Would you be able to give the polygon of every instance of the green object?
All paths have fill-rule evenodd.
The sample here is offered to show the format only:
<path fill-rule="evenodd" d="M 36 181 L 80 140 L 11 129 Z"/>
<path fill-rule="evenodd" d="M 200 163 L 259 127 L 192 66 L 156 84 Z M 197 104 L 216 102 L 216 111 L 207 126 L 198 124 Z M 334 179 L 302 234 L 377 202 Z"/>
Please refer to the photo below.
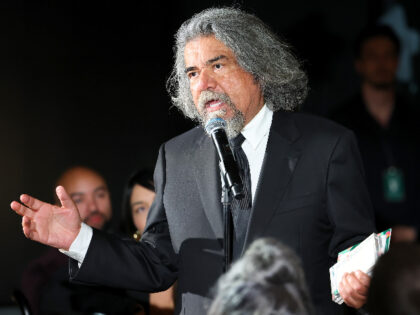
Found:
<path fill-rule="evenodd" d="M 391 237 L 392 232 L 392 228 L 390 228 L 386 230 L 377 234 L 380 240 L 379 245 L 380 246 L 379 251 L 379 255 L 381 255 L 385 253 L 389 250 Z"/>
<path fill-rule="evenodd" d="M 401 202 L 405 200 L 405 193 L 404 176 L 401 170 L 395 167 L 391 167 L 384 171 L 383 178 L 384 197 L 386 201 L 391 202 Z"/>
<path fill-rule="evenodd" d="M 389 250 L 392 231 L 392 227 L 388 229 L 383 231 L 379 233 L 377 233 L 377 237 L 378 243 L 377 242 L 379 256 L 385 253 Z M 338 261 L 344 258 L 348 255 L 349 255 L 351 251 L 355 249 L 357 246 L 361 244 L 362 243 L 358 243 L 342 251 L 338 254 Z"/>

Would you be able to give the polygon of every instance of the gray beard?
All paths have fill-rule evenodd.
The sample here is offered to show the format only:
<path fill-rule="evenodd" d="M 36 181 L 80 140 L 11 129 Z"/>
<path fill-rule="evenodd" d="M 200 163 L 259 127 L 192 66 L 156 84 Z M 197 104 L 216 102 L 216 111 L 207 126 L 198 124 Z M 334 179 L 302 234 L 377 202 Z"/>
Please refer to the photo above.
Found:
<path fill-rule="evenodd" d="M 204 128 L 209 120 L 217 117 L 225 120 L 226 124 L 225 130 L 228 138 L 231 139 L 237 136 L 242 130 L 245 124 L 244 116 L 236 107 L 231 101 L 227 94 L 209 91 L 203 91 L 200 96 L 198 105 L 201 113 L 197 117 Z M 219 100 L 223 102 L 232 109 L 233 113 L 233 117 L 229 119 L 225 119 L 224 117 L 226 114 L 226 110 L 221 110 L 207 113 L 205 109 L 205 104 L 211 100 Z"/>

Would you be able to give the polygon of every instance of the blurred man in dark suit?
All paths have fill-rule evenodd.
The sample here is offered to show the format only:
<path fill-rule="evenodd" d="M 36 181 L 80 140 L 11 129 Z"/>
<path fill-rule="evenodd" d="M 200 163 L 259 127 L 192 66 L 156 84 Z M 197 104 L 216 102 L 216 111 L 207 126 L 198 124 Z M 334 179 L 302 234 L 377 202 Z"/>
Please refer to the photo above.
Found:
<path fill-rule="evenodd" d="M 22 291 L 28 299 L 32 310 L 34 314 L 73 314 L 100 311 L 111 313 L 121 313 L 135 309 L 138 303 L 124 296 L 124 291 L 101 288 L 94 288 L 68 283 L 68 257 L 52 247 L 46 253 L 29 264 L 22 277 Z M 76 166 L 66 170 L 57 181 L 57 185 L 63 186 L 77 206 L 82 220 L 88 225 L 98 229 L 107 230 L 107 226 L 112 215 L 111 201 L 108 187 L 103 177 L 95 171 L 87 167 Z"/>
<path fill-rule="evenodd" d="M 418 196 L 420 189 L 420 148 L 418 137 L 420 130 L 418 120 L 420 112 L 408 103 L 397 89 L 396 77 L 400 48 L 400 43 L 398 38 L 389 26 L 381 25 L 369 26 L 361 32 L 355 46 L 355 68 L 361 79 L 361 86 L 360 93 L 333 113 L 332 119 L 355 131 L 364 164 L 367 180 L 368 189 L 370 193 L 375 213 L 377 229 L 381 231 L 392 227 L 392 242 L 405 241 L 417 241 L 420 227 L 420 200 Z"/>

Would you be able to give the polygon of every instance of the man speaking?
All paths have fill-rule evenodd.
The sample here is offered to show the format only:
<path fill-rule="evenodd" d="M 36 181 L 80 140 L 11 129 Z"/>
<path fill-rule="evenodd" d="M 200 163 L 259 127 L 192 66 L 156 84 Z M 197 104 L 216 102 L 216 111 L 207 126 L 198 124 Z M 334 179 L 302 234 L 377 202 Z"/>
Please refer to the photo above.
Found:
<path fill-rule="evenodd" d="M 181 26 L 176 35 L 175 62 L 168 86 L 174 104 L 187 116 L 205 125 L 211 118 L 220 117 L 226 122 L 226 131 L 239 164 L 246 198 L 232 202 L 234 259 L 238 257 L 253 240 L 262 236 L 276 238 L 295 250 L 302 260 L 314 306 L 319 314 L 336 314 L 340 310 L 331 300 L 328 269 L 335 262 L 338 252 L 362 240 L 374 231 L 373 214 L 365 184 L 359 153 L 353 134 L 345 128 L 323 119 L 292 112 L 304 99 L 307 93 L 307 78 L 286 45 L 257 17 L 232 8 L 212 8 L 195 15 Z M 62 207 L 47 204 L 27 195 L 21 195 L 22 204 L 13 201 L 11 208 L 22 216 L 23 231 L 27 237 L 63 250 L 71 257 L 70 276 L 73 281 L 146 291 L 166 290 L 178 278 L 176 314 L 204 314 L 209 290 L 223 271 L 223 231 L 222 208 L 220 201 L 221 180 L 216 151 L 211 139 L 200 126 L 161 145 L 155 172 L 156 197 L 149 214 L 147 226 L 141 242 L 125 241 L 83 224 L 76 207 L 62 187 L 56 187 Z M 352 273 L 341 280 L 340 293 L 348 305 L 358 308 L 365 302 L 369 277 L 362 273 Z"/>

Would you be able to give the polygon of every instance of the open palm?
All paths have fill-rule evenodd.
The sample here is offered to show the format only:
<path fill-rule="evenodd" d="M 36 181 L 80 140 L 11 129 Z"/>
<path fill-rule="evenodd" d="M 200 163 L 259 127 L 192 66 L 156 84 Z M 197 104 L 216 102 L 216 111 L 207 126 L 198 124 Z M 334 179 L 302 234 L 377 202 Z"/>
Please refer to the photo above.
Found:
<path fill-rule="evenodd" d="M 62 186 L 58 186 L 56 190 L 57 195 L 61 203 L 61 207 L 44 202 L 25 194 L 20 196 L 21 203 L 14 201 L 11 204 L 11 208 L 17 213 L 22 216 L 22 225 L 25 236 L 31 239 L 50 246 L 63 249 L 68 250 L 70 246 L 76 237 L 80 230 L 82 220 L 76 206 L 65 190 Z"/>

